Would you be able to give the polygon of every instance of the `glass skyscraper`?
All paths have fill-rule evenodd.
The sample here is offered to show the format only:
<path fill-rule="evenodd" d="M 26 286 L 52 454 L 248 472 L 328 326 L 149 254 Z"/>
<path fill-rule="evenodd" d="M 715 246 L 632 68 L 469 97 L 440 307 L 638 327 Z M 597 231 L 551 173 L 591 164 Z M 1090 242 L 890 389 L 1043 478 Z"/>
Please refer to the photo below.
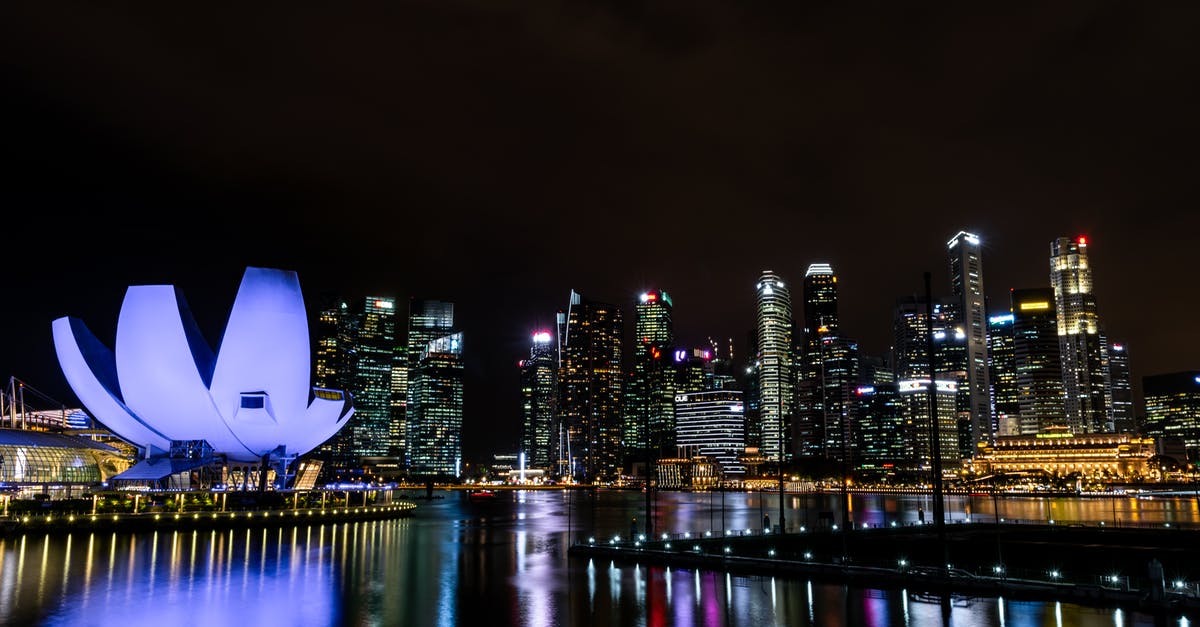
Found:
<path fill-rule="evenodd" d="M 407 423 L 411 421 L 413 413 L 410 408 L 414 399 L 411 390 L 411 383 L 422 356 L 427 350 L 429 343 L 436 339 L 449 335 L 454 330 L 454 303 L 436 300 L 410 299 L 407 336 L 398 370 L 404 373 L 402 381 L 397 381 L 396 392 L 403 400 L 403 420 L 395 427 L 399 438 L 406 443 L 412 440 L 407 433 Z M 411 464 L 410 456 L 406 450 L 405 456 Z"/>
<path fill-rule="evenodd" d="M 555 440 L 554 412 L 557 389 L 557 361 L 552 333 L 543 331 L 533 334 L 529 358 L 520 362 L 522 416 L 523 420 L 521 450 L 524 454 L 527 467 L 550 470 L 556 460 L 552 446 Z"/>
<path fill-rule="evenodd" d="M 761 452 L 767 460 L 787 460 L 790 456 L 790 438 L 793 396 L 793 322 L 790 290 L 782 279 L 772 271 L 766 270 L 756 283 L 757 327 L 757 354 L 759 417 Z"/>
<path fill-rule="evenodd" d="M 1018 393 L 1014 346 L 1014 315 L 1009 312 L 990 316 L 988 336 L 989 346 L 989 378 L 991 386 L 991 400 L 993 415 L 992 421 L 996 426 L 996 434 L 1002 436 L 1020 435 Z"/>
<path fill-rule="evenodd" d="M 1125 433 L 1136 432 L 1137 428 L 1134 410 L 1128 349 L 1127 345 L 1120 343 L 1113 343 L 1108 347 L 1109 363 L 1110 400 L 1109 404 L 1114 430 Z"/>
<path fill-rule="evenodd" d="M 461 474 L 463 397 L 463 333 L 453 333 L 429 342 L 416 361 L 416 368 L 410 369 L 408 404 L 407 447 L 411 475 L 457 476 Z"/>
<path fill-rule="evenodd" d="M 743 474 L 746 470 L 738 458 L 745 446 L 743 427 L 744 404 L 742 392 L 733 390 L 686 392 L 676 396 L 675 404 L 678 446 L 682 457 L 688 458 L 700 455 L 710 457 L 720 465 L 721 471 L 724 476 Z"/>
<path fill-rule="evenodd" d="M 1143 392 L 1146 409 L 1146 419 L 1144 427 L 1147 434 L 1161 440 L 1174 440 L 1182 442 L 1189 456 L 1194 459 L 1200 452 L 1200 371 L 1185 371 L 1143 377 Z"/>
<path fill-rule="evenodd" d="M 623 377 L 622 356 L 623 319 L 621 309 L 615 305 L 587 300 L 572 290 L 568 308 L 558 315 L 560 356 L 558 412 L 566 431 L 565 444 L 568 449 L 561 454 L 561 459 L 569 460 L 570 473 L 576 480 L 589 482 L 615 480 L 619 474 Z"/>
<path fill-rule="evenodd" d="M 1065 426 L 1062 368 L 1060 358 L 1060 348 L 1053 290 L 1045 288 L 1011 290 L 1013 322 L 1013 350 L 1019 412 L 1018 435 L 1034 435 L 1051 427 Z"/>
<path fill-rule="evenodd" d="M 973 234 L 961 231 L 947 242 L 953 295 L 958 301 L 958 323 L 966 337 L 966 395 L 969 414 L 971 447 L 979 443 L 991 443 L 994 433 L 989 395 L 990 390 L 988 360 L 987 325 L 980 238 Z"/>
<path fill-rule="evenodd" d="M 673 454 L 674 429 L 675 365 L 673 359 L 675 342 L 673 322 L 673 301 L 666 291 L 652 290 L 641 294 L 635 306 L 635 331 L 633 351 L 633 371 L 629 385 L 625 392 L 625 407 L 622 440 L 626 457 L 640 460 L 646 447 L 650 447 L 656 456 Z"/>
<path fill-rule="evenodd" d="M 795 446 L 801 456 L 842 459 L 844 450 L 850 450 L 855 413 L 849 406 L 858 381 L 858 359 L 857 344 L 841 335 L 838 314 L 837 277 L 829 263 L 815 263 L 808 266 L 803 283 L 804 305 L 804 323 L 801 354 L 798 363 L 796 384 L 795 431 Z"/>
<path fill-rule="evenodd" d="M 319 312 L 313 331 L 315 342 L 314 369 L 314 387 L 347 390 L 353 397 L 354 381 L 353 372 L 359 317 L 353 313 L 345 301 L 336 300 L 325 304 Z M 319 447 L 316 456 L 333 467 L 347 467 L 353 460 L 353 429 L 348 427 L 342 429 Z"/>
<path fill-rule="evenodd" d="M 389 297 L 369 296 L 364 299 L 354 344 L 352 383 L 355 411 L 349 426 L 352 436 L 351 453 L 354 458 L 388 456 L 392 450 L 392 378 L 396 344 L 395 325 L 395 300 Z"/>
<path fill-rule="evenodd" d="M 1092 273 L 1088 256 L 1088 240 L 1084 237 L 1073 239 L 1063 237 L 1055 240 L 1051 243 L 1050 273 L 1057 319 L 1057 330 L 1060 346 L 1066 420 L 1069 428 L 1076 434 L 1106 432 L 1112 430 L 1108 408 L 1108 357 L 1093 290 Z"/>

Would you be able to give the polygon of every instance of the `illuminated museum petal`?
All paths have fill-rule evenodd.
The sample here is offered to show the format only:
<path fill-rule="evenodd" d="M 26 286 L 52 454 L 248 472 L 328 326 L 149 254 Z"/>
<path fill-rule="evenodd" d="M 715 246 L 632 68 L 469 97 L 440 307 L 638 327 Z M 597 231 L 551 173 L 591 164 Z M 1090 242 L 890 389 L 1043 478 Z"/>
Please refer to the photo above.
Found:
<path fill-rule="evenodd" d="M 73 389 L 92 413 L 115 433 L 152 454 L 166 451 L 178 440 L 180 452 L 194 450 L 192 441 L 205 440 L 214 454 L 230 462 L 286 464 L 332 437 L 353 415 L 352 399 L 342 391 L 310 388 L 310 348 L 306 313 L 298 279 L 293 271 L 247 267 L 222 338 L 219 354 L 215 354 L 200 332 L 181 292 L 171 285 L 132 286 L 127 291 L 119 315 L 115 351 L 109 351 L 77 320 L 62 317 L 52 325 L 60 363 Z"/>
<path fill-rule="evenodd" d="M 79 319 L 64 317 L 53 320 L 52 329 L 57 356 L 65 377 L 75 394 L 97 420 L 106 427 L 134 444 L 144 447 L 154 447 L 165 451 L 169 448 L 170 439 L 139 419 L 121 400 L 118 386 L 115 358 L 111 351 L 98 340 Z"/>
<path fill-rule="evenodd" d="M 126 293 L 118 322 L 115 352 L 117 369 L 122 397 L 127 405 L 135 414 L 153 422 L 157 429 L 173 440 L 206 439 L 212 447 L 233 456 L 244 456 L 249 452 L 226 426 L 211 398 L 206 383 L 211 376 L 213 360 L 211 350 L 203 340 L 189 311 L 175 287 L 168 285 L 130 286 Z"/>
<path fill-rule="evenodd" d="M 331 400 L 315 396 L 302 419 L 293 426 L 289 426 L 289 439 L 288 450 L 303 451 L 312 450 L 334 435 L 349 419 L 354 414 L 350 399 L 338 400 Z M 334 391 L 314 390 L 318 394 L 328 394 Z"/>
<path fill-rule="evenodd" d="M 310 389 L 310 363 L 308 326 L 300 284 L 295 272 L 274 269 L 250 267 L 245 271 L 221 341 L 210 388 L 211 395 L 221 415 L 249 449 L 260 455 L 268 453 L 286 440 L 281 429 L 302 418 L 306 412 Z"/>

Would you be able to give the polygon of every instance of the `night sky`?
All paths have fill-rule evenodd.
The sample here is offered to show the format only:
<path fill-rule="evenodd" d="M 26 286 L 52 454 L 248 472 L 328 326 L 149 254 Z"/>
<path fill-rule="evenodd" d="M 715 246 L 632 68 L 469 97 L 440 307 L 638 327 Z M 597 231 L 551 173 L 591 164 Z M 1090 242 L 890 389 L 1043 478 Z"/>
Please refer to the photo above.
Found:
<path fill-rule="evenodd" d="M 922 272 L 932 271 L 936 292 L 950 292 L 944 242 L 962 228 L 984 238 L 985 285 L 995 308 L 1013 287 L 1048 287 L 1050 241 L 1059 236 L 1088 235 L 1100 312 L 1111 338 L 1129 344 L 1134 377 L 1198 367 L 1196 324 L 1197 174 L 1200 4 L 1081 2 L 980 14 L 971 2 L 944 9 L 792 2 L 513 2 L 441 0 L 343 7 L 269 6 L 139 6 L 136 12 L 93 4 L 11 3 L 0 7 L 1 146 L 7 157 L 0 194 L 4 281 L 0 377 L 15 376 L 71 405 L 76 402 L 57 367 L 49 329 L 53 317 L 77 315 L 103 340 L 111 342 L 124 289 L 129 284 L 173 283 L 182 288 L 213 345 L 247 264 L 297 270 L 311 310 L 322 292 L 438 298 L 456 301 L 468 355 L 464 440 L 468 457 L 515 447 L 518 419 L 516 361 L 527 353 L 530 332 L 549 325 L 573 288 L 592 299 L 624 303 L 629 326 L 635 294 L 655 286 L 673 294 L 678 337 L 685 345 L 732 336 L 740 349 L 753 323 L 755 279 L 769 268 L 798 285 L 809 262 L 830 261 L 840 276 L 842 328 L 871 353 L 888 350 L 895 297 L 922 291 Z"/>

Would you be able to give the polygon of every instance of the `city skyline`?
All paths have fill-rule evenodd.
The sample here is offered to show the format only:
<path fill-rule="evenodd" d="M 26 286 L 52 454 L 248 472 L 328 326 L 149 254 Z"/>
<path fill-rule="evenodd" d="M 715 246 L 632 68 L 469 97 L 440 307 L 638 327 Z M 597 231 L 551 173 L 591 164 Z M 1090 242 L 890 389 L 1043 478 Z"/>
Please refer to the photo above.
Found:
<path fill-rule="evenodd" d="M 888 349 L 894 298 L 922 292 L 921 272 L 932 271 L 935 295 L 951 295 L 945 241 L 962 229 L 982 238 L 988 299 L 1000 303 L 1014 289 L 1045 287 L 1050 241 L 1059 237 L 1088 236 L 1096 297 L 1108 336 L 1127 344 L 1135 389 L 1145 375 L 1195 369 L 1191 319 L 1200 301 L 1181 285 L 1180 257 L 1200 229 L 1192 150 L 1200 127 L 1189 109 L 1198 89 L 1177 77 L 1192 75 L 1194 7 L 1006 7 L 982 16 L 962 7 L 925 14 L 887 6 L 868 16 L 845 7 L 761 6 L 751 10 L 715 5 L 627 12 L 615 8 L 483 7 L 470 3 L 326 12 L 297 8 L 288 34 L 268 43 L 252 25 L 273 22 L 262 7 L 176 20 L 167 8 L 126 16 L 80 6 L 77 22 L 38 6 L 14 7 L 6 39 L 6 155 L 14 164 L 0 193 L 6 212 L 4 257 L 13 292 L 3 315 L 0 373 L 19 377 L 69 403 L 70 393 L 51 359 L 49 321 L 68 312 L 102 324 L 115 320 L 124 285 L 176 284 L 187 291 L 203 331 L 218 337 L 233 283 L 247 264 L 296 270 L 311 311 L 322 293 L 453 300 L 467 340 L 464 403 L 468 450 L 481 455 L 494 434 L 516 437 L 521 422 L 514 363 L 528 353 L 528 334 L 549 328 L 569 289 L 624 307 L 629 329 L 636 295 L 655 288 L 672 294 L 678 343 L 701 347 L 710 336 L 742 348 L 753 323 L 752 280 L 768 267 L 798 286 L 809 263 L 830 263 L 838 272 L 840 325 L 869 354 Z"/>
<path fill-rule="evenodd" d="M 513 442 L 508 448 L 517 448 L 522 431 L 522 414 L 518 393 L 516 404 L 513 408 L 503 407 L 493 413 L 500 414 L 513 413 L 512 425 L 505 424 L 491 431 L 485 431 L 486 437 L 474 432 L 477 424 L 472 418 L 471 403 L 465 401 L 464 423 L 463 430 L 464 452 L 468 460 L 477 460 L 485 458 L 492 453 L 504 449 L 509 440 Z M 404 315 L 405 308 L 403 301 L 393 299 L 389 296 L 381 296 L 382 292 L 356 300 L 361 308 L 363 302 L 369 305 L 380 299 L 397 303 L 393 324 L 400 328 L 412 327 L 413 322 Z M 793 304 L 794 312 L 793 333 L 795 333 L 794 343 L 803 344 L 804 313 L 804 303 Z M 638 305 L 645 305 L 645 295 L 649 293 L 662 293 L 661 290 L 653 290 L 639 293 L 632 302 L 612 303 L 623 309 L 626 316 L 633 316 Z M 1140 368 L 1136 348 L 1132 360 L 1133 366 L 1131 370 L 1135 373 L 1131 380 L 1134 390 L 1140 390 L 1141 377 L 1164 373 L 1158 372 L 1146 372 Z M 465 389 L 464 397 L 470 398 L 474 387 L 484 394 L 494 391 L 476 381 L 472 381 L 468 378 L 464 385 Z M 1001 314 L 1006 307 L 1010 306 L 1006 297 L 1002 302 L 995 302 L 989 296 L 988 307 L 989 315 Z M 746 353 L 739 353 L 747 347 L 746 338 L 739 338 L 735 334 L 731 337 L 735 351 L 739 351 L 738 360 L 746 357 Z M 689 307 L 683 310 L 683 317 L 688 318 L 695 314 L 703 315 L 703 310 L 709 303 L 698 303 L 693 307 Z M 948 288 L 939 291 L 935 287 L 934 294 L 936 299 L 942 302 L 956 303 Z M 306 304 L 309 310 L 309 315 L 316 324 L 321 313 L 311 297 L 306 297 Z M 625 350 L 632 353 L 636 342 L 635 333 L 628 329 L 625 333 Z M 861 355 L 885 355 L 891 346 L 890 343 L 881 350 L 863 349 Z M 519 388 L 519 373 L 512 382 L 501 380 L 498 387 L 509 387 L 515 390 Z M 414 297 L 409 299 L 409 307 L 428 302 L 435 304 L 439 301 L 428 301 Z M 1047 281 L 1046 286 L 1032 289 L 1044 290 L 1052 301 L 1053 290 Z M 1135 410 L 1139 416 L 1142 409 L 1141 397 L 1136 395 Z M 812 267 L 827 268 L 828 264 L 819 262 L 809 265 L 808 272 L 812 272 Z M 476 365 L 481 361 L 485 362 L 496 356 L 486 355 L 475 359 Z M 552 328 L 553 325 L 530 325 L 531 330 Z M 48 389 L 45 384 L 31 380 L 29 381 L 40 389 Z M 321 289 L 321 295 L 326 298 L 332 294 L 328 289 Z M 1104 271 L 1099 269 L 1100 277 L 1096 282 L 1102 284 L 1104 280 Z M 489 444 L 485 447 L 478 444 L 479 439 L 487 439 Z M 403 343 L 402 337 L 397 332 L 395 342 Z M 530 318 L 538 318 L 542 312 L 531 313 Z M 632 367 L 633 363 L 625 359 L 627 369 Z M 678 346 L 686 346 L 686 340 L 680 340 Z M 918 302 L 924 297 L 914 293 Z M 477 408 L 477 412 L 490 411 L 484 408 Z M 845 289 L 845 282 L 837 283 L 841 288 Z M 698 346 L 707 342 L 693 342 Z M 866 329 L 862 335 L 871 335 Z M 468 359 L 467 363 L 469 368 L 472 360 Z M 753 307 L 753 302 L 749 301 L 748 306 Z M 475 446 L 471 446 L 472 440 L 476 441 Z M 923 305 L 919 305 L 919 309 L 923 312 Z M 1126 343 L 1121 343 L 1123 351 Z M 194 309 L 197 303 L 191 303 Z M 718 345 L 722 344 L 722 340 L 718 340 Z M 1048 253 L 1046 259 L 1052 258 Z M 781 275 L 777 275 L 781 279 L 785 278 Z M 66 398 L 70 398 L 69 390 Z M 802 280 L 812 277 L 802 277 Z M 397 347 L 403 350 L 403 345 Z M 204 310 L 203 304 L 199 309 Z M 1050 246 L 1046 251 L 1050 253 Z M 219 330 L 215 336 L 219 337 Z M 508 390 L 499 390 L 503 393 Z M 447 302 L 447 306 L 453 306 Z M 528 341 L 528 335 L 524 340 Z M 512 360 L 506 360 L 511 364 Z M 499 440 L 494 439 L 498 436 Z"/>

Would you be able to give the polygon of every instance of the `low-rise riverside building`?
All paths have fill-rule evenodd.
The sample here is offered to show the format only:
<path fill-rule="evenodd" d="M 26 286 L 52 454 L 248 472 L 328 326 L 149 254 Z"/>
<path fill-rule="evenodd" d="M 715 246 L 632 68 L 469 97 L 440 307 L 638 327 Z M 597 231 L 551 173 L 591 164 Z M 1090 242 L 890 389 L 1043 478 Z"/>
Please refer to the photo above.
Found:
<path fill-rule="evenodd" d="M 1038 471 L 1059 475 L 1077 474 L 1092 478 L 1135 479 L 1157 479 L 1159 470 L 1149 462 L 1156 453 L 1154 439 L 1125 433 L 1085 434 L 1077 435 L 1066 431 L 1041 433 L 1034 435 L 997 437 L 994 444 L 981 444 L 971 464 L 971 470 L 980 475 Z"/>

